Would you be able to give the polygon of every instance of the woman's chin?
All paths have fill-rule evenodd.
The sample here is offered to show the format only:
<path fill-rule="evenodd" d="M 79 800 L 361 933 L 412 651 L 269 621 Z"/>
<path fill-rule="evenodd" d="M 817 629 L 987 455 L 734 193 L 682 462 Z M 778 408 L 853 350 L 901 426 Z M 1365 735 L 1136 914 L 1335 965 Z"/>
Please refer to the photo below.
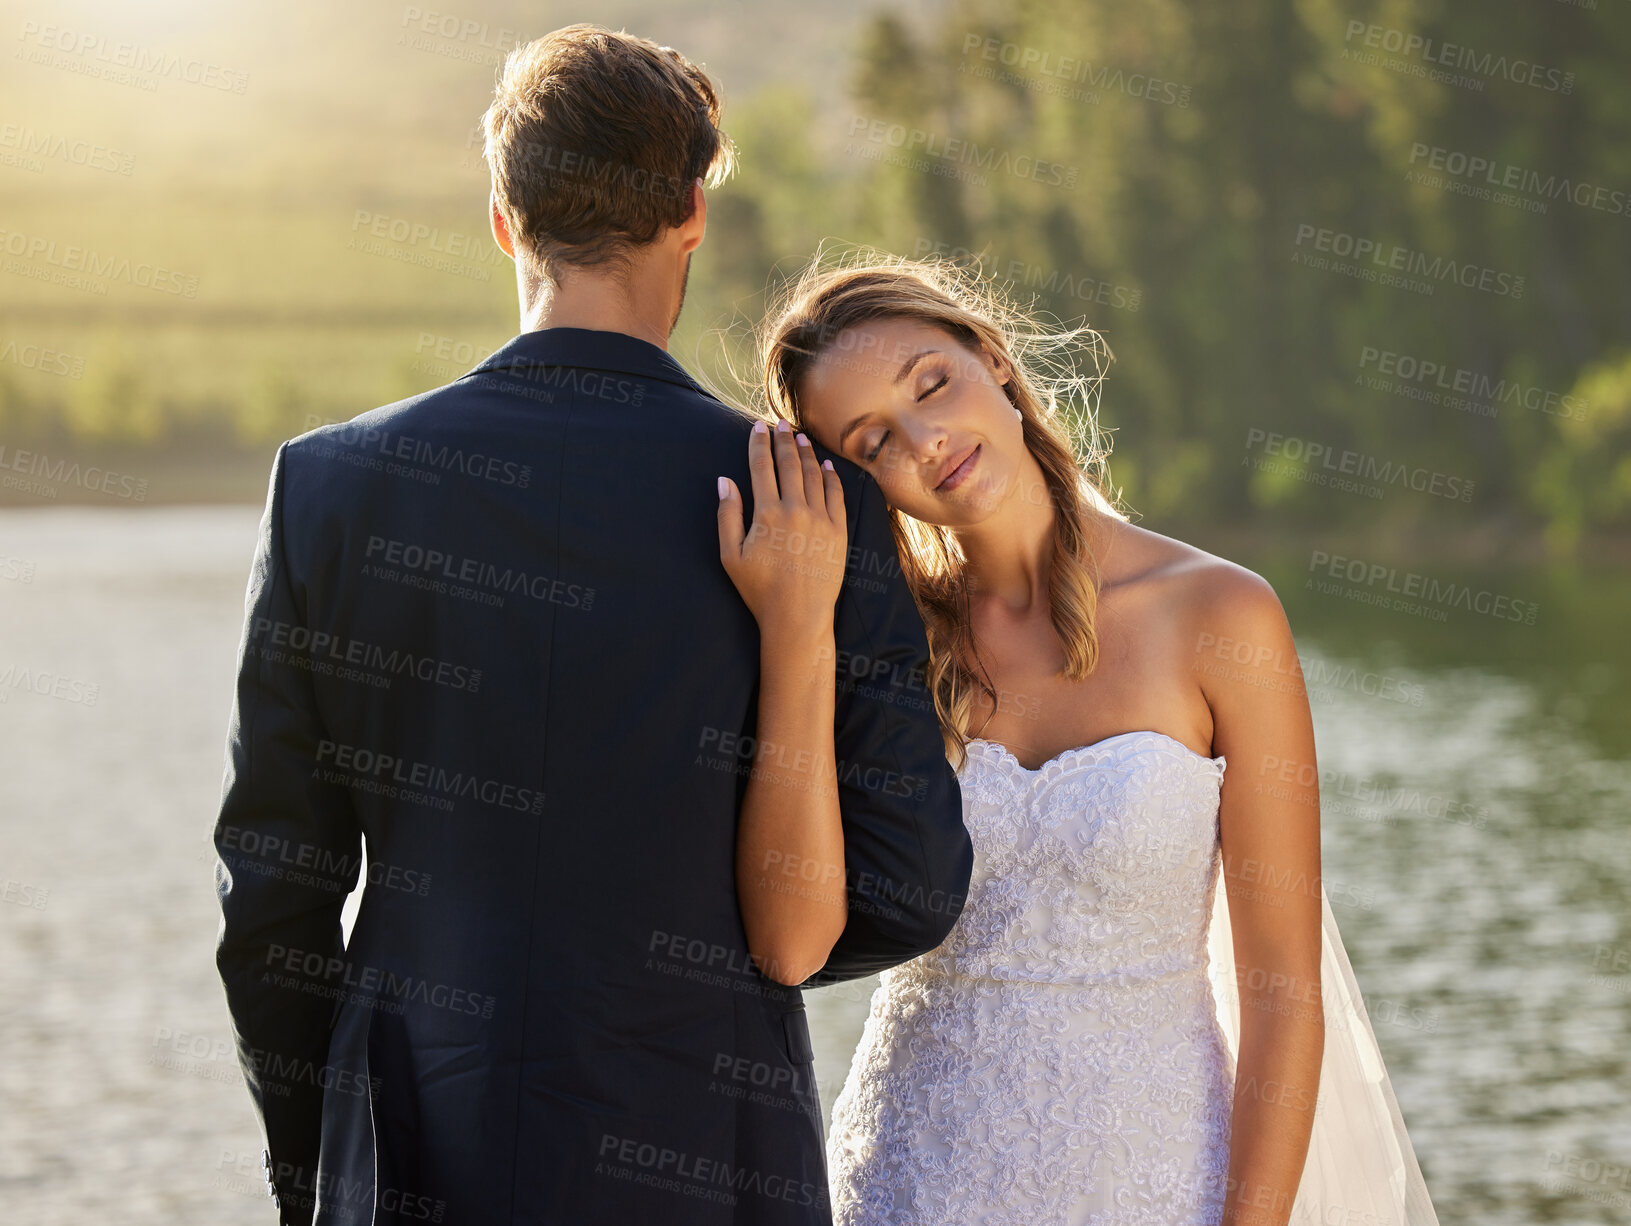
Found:
<path fill-rule="evenodd" d="M 996 511 L 1009 491 L 1007 483 L 983 473 L 978 473 L 947 499 L 950 505 L 946 509 L 947 513 L 955 516 L 963 526 L 980 522 Z"/>
<path fill-rule="evenodd" d="M 977 525 L 989 516 L 999 500 L 987 498 L 959 497 L 955 499 L 943 498 L 914 512 L 906 512 L 924 523 L 953 530 L 966 529 Z"/>
<path fill-rule="evenodd" d="M 1007 489 L 1005 483 L 982 472 L 977 472 L 954 491 L 941 493 L 925 491 L 909 506 L 886 499 L 888 505 L 924 524 L 951 529 L 965 529 L 975 526 L 993 514 L 1002 503 Z"/>

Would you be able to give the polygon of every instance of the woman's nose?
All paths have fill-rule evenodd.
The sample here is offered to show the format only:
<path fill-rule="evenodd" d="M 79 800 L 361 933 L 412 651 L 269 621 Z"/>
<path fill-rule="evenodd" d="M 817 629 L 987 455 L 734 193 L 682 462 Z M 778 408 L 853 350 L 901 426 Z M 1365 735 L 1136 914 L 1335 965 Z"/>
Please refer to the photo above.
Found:
<path fill-rule="evenodd" d="M 933 421 L 920 421 L 912 424 L 912 439 L 915 449 L 923 456 L 933 459 L 942 457 L 947 445 L 948 433 L 942 425 Z"/>

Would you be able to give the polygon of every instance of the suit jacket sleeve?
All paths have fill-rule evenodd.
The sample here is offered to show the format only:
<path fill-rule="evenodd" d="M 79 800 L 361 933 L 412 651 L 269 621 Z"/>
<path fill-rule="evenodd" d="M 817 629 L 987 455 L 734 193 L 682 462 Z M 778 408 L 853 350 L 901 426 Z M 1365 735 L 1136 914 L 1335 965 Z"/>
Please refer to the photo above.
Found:
<path fill-rule="evenodd" d="M 869 975 L 928 952 L 944 941 L 960 914 L 972 870 L 973 850 L 963 822 L 960 788 L 950 764 L 926 681 L 928 646 L 922 620 L 902 572 L 884 501 L 873 479 L 862 473 L 853 497 L 849 553 L 844 585 L 835 610 L 835 644 L 838 652 L 834 739 L 845 850 L 849 911 L 847 924 L 824 967 L 802 986 L 815 987 Z M 851 462 L 826 452 L 838 466 Z"/>
<path fill-rule="evenodd" d="M 343 982 L 333 971 L 343 953 L 341 909 L 360 871 L 361 836 L 346 789 L 319 780 L 319 747 L 325 738 L 309 671 L 288 662 L 290 635 L 304 624 L 287 560 L 283 518 L 288 466 L 286 443 L 275 458 L 246 596 L 246 620 L 239 650 L 236 692 L 229 730 L 221 804 L 215 830 L 217 892 L 222 914 L 215 960 L 225 988 L 238 1054 L 265 1134 L 283 1222 L 310 1222 L 318 1162 L 323 1080 L 336 1001 L 329 985 Z"/>

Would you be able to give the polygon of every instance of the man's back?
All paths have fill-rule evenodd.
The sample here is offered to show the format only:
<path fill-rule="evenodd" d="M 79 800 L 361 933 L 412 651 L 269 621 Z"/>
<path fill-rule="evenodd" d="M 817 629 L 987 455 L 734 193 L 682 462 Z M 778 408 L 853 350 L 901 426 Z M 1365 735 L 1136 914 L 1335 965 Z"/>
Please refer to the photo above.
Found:
<path fill-rule="evenodd" d="M 702 393 L 661 349 L 620 334 L 561 328 L 523 334 L 455 385 L 301 437 L 280 450 L 252 586 L 233 744 L 217 841 L 224 862 L 222 968 L 289 1220 L 318 1220 L 819 1222 L 827 1219 L 819 1113 L 801 997 L 751 966 L 734 889 L 734 824 L 746 773 L 766 748 L 753 744 L 759 630 L 718 562 L 714 475 L 732 475 L 745 491 L 748 419 Z M 834 624 L 840 656 L 867 660 L 865 689 L 840 687 L 835 739 L 853 917 L 822 979 L 861 975 L 933 947 L 956 918 L 971 862 L 957 788 L 919 671 L 927 651 L 874 485 L 837 458 L 846 483 L 852 561 Z M 367 836 L 367 884 L 348 948 L 339 950 L 339 907 L 358 874 L 359 836 Z"/>

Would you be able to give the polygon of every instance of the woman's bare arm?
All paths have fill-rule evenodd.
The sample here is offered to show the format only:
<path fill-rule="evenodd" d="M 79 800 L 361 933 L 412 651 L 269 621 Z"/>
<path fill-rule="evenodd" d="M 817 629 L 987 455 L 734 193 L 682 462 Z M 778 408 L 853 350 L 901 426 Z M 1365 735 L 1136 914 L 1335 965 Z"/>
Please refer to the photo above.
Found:
<path fill-rule="evenodd" d="M 1197 672 L 1214 721 L 1213 750 L 1228 758 L 1218 821 L 1240 1000 L 1240 1034 L 1224 1222 L 1234 1226 L 1284 1226 L 1289 1220 L 1309 1144 L 1324 1044 L 1320 980 L 1321 928 L 1319 794 L 1312 721 L 1295 646 L 1280 602 L 1264 579 L 1232 565 L 1211 573 L 1195 639 Z M 1230 648 L 1219 660 L 1218 645 L 1226 641 Z"/>
<path fill-rule="evenodd" d="M 721 559 L 760 627 L 760 686 L 753 762 L 739 815 L 736 854 L 737 893 L 750 953 L 764 974 L 782 984 L 798 985 L 820 970 L 847 923 L 844 846 L 834 761 L 835 651 L 833 613 L 845 570 L 847 534 L 842 487 L 836 474 L 818 465 L 811 447 L 797 440 L 783 421 L 774 432 L 756 429 L 749 437 L 749 464 L 754 497 L 753 526 L 744 532 L 742 501 L 732 482 L 723 478 L 719 511 Z"/>

